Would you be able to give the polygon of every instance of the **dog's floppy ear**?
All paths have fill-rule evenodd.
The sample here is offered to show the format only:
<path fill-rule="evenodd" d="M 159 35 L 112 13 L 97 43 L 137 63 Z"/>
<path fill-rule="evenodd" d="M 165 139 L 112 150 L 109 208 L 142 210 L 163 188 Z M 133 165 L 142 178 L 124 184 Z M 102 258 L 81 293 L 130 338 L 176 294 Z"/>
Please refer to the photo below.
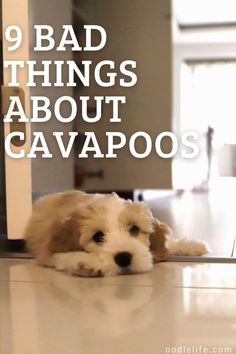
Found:
<path fill-rule="evenodd" d="M 79 216 L 76 212 L 75 214 L 73 214 L 65 220 L 60 221 L 62 222 L 57 222 L 52 226 L 49 244 L 48 247 L 50 254 L 61 252 L 77 251 L 81 249 L 79 245 L 80 230 L 79 229 Z"/>
<path fill-rule="evenodd" d="M 158 219 L 154 218 L 153 221 L 154 226 L 154 230 L 152 234 L 150 236 L 150 250 L 153 256 L 153 261 L 156 263 L 161 261 L 166 260 L 167 254 L 166 242 L 167 238 L 171 236 L 172 234 L 172 230 L 165 224 L 159 221 Z"/>

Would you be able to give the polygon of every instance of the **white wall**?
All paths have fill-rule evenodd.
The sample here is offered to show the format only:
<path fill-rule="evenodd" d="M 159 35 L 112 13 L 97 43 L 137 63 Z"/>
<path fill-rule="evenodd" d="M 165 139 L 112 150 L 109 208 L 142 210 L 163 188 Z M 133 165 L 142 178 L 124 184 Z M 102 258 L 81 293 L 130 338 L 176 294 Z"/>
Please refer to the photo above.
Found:
<path fill-rule="evenodd" d="M 219 176 L 222 177 L 230 177 L 235 176 L 234 165 L 234 156 L 233 145 L 224 145 L 223 147 L 215 151 L 215 158 L 217 162 L 218 172 Z"/>

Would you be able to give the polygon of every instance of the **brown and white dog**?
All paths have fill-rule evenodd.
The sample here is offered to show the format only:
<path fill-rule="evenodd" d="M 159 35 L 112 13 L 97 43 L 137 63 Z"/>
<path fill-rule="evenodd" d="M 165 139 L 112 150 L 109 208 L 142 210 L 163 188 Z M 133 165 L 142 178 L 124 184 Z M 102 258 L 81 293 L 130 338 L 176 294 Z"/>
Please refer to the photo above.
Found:
<path fill-rule="evenodd" d="M 153 267 L 153 263 L 165 260 L 168 255 L 202 255 L 208 251 L 204 243 L 196 241 L 183 239 L 177 240 L 172 239 L 172 231 L 167 225 L 154 218 L 149 208 L 144 203 L 125 200 L 119 197 L 115 193 L 107 194 L 88 194 L 77 191 L 72 191 L 52 194 L 41 198 L 34 205 L 31 217 L 25 231 L 25 238 L 28 249 L 36 258 L 38 264 L 49 266 L 68 273 L 83 276 L 112 276 L 120 274 L 139 273 L 150 271 Z"/>

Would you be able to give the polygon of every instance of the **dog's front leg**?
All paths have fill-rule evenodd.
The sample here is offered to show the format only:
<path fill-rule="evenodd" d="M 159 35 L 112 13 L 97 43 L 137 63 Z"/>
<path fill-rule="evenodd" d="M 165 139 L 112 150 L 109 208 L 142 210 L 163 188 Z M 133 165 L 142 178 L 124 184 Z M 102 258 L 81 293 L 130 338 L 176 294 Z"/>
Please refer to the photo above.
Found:
<path fill-rule="evenodd" d="M 77 275 L 87 277 L 94 277 L 103 276 L 102 267 L 103 265 L 101 260 L 95 255 L 84 252 L 68 252 L 64 253 L 56 253 L 52 255 L 51 262 L 51 266 L 56 268 L 58 270 L 67 272 L 73 275 Z"/>

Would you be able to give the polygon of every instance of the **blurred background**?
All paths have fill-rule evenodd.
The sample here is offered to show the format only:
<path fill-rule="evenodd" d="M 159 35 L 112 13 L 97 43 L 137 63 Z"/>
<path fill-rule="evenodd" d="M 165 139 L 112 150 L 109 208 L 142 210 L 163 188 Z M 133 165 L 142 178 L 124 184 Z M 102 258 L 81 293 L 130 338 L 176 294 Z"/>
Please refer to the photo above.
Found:
<path fill-rule="evenodd" d="M 33 191 L 37 194 L 75 187 L 87 190 L 118 191 L 131 191 L 135 189 L 175 188 L 180 189 L 207 188 L 223 177 L 235 177 L 235 138 L 235 116 L 236 110 L 234 102 L 236 77 L 234 5 L 233 1 L 198 1 L 192 0 L 154 1 L 108 1 L 74 0 L 73 2 L 61 0 L 61 5 L 56 7 L 58 16 L 51 16 L 56 4 L 30 0 L 31 25 L 43 23 L 49 24 L 55 28 L 56 37 L 61 38 L 61 26 L 65 23 L 72 23 L 80 43 L 84 42 L 84 24 L 99 24 L 107 30 L 107 44 L 103 50 L 96 52 L 76 52 L 73 57 L 70 51 L 64 53 L 54 50 L 46 53 L 32 52 L 30 58 L 39 61 L 44 59 L 59 60 L 75 60 L 77 64 L 86 59 L 92 60 L 94 66 L 103 59 L 114 60 L 117 65 L 127 58 L 137 61 L 138 84 L 130 88 L 121 88 L 118 83 L 112 88 L 100 88 L 94 80 L 88 89 L 78 83 L 77 88 L 43 88 L 39 86 L 31 89 L 31 95 L 42 95 L 47 93 L 52 103 L 57 97 L 68 94 L 77 98 L 81 95 L 91 96 L 89 113 L 92 117 L 95 113 L 93 95 L 123 95 L 127 97 L 127 103 L 120 106 L 121 123 L 108 123 L 111 116 L 111 105 L 104 105 L 102 120 L 94 125 L 84 123 L 80 115 L 71 124 L 60 124 L 54 119 L 47 123 L 33 125 L 33 130 L 43 131 L 55 157 L 51 160 L 37 158 L 33 162 Z M 153 150 L 150 157 L 142 160 L 133 158 L 127 149 L 118 152 L 118 159 L 79 159 L 76 154 L 66 161 L 61 159 L 56 145 L 51 138 L 52 132 L 63 129 L 65 133 L 72 130 L 79 132 L 79 141 L 83 144 L 85 131 L 95 131 L 102 150 L 106 151 L 105 131 L 123 131 L 128 138 L 136 131 L 147 131 L 153 139 L 162 131 L 171 130 L 180 138 L 185 131 L 197 131 L 199 138 L 197 142 L 201 152 L 197 158 L 190 160 L 183 159 L 178 153 L 174 160 L 159 158 Z M 144 148 L 140 138 L 140 152 Z M 167 137 L 166 144 L 170 143 Z"/>
<path fill-rule="evenodd" d="M 170 224 L 176 235 L 203 239 L 208 242 L 213 250 L 212 255 L 234 257 L 235 228 L 233 211 L 235 207 L 236 181 L 236 108 L 235 104 L 236 86 L 236 27 L 235 2 L 231 0 L 124 0 L 50 0 L 29 0 L 29 60 L 75 60 L 78 66 L 84 59 L 92 60 L 92 66 L 105 59 L 114 60 L 118 67 L 122 61 L 129 59 L 137 62 L 136 74 L 139 80 L 134 87 L 128 88 L 120 87 L 118 83 L 114 87 L 105 88 L 99 87 L 93 79 L 90 87 L 85 88 L 78 80 L 77 87 L 41 87 L 39 78 L 37 86 L 30 89 L 30 95 L 47 95 L 53 103 L 59 97 L 69 95 L 79 101 L 79 96 L 112 95 L 126 96 L 126 104 L 120 106 L 121 123 L 108 123 L 111 116 L 111 105 L 104 105 L 102 119 L 94 125 L 83 123 L 80 113 L 71 124 L 60 124 L 54 117 L 47 123 L 32 123 L 31 131 L 42 131 L 53 155 L 54 159 L 44 159 L 40 157 L 31 161 L 32 200 L 49 193 L 71 189 L 80 189 L 90 192 L 105 192 L 116 191 L 122 196 L 144 201 L 148 203 L 157 217 Z M 91 156 L 87 159 L 78 159 L 78 154 L 84 141 L 86 131 L 94 131 L 103 152 L 107 151 L 106 131 L 122 131 L 129 138 L 135 131 L 146 131 L 154 140 L 161 131 L 173 131 L 180 141 L 182 134 L 187 131 L 194 131 L 198 133 L 197 143 L 200 149 L 198 157 L 190 160 L 182 159 L 180 152 L 172 159 L 159 158 L 154 150 L 147 159 L 136 159 L 130 155 L 129 148 L 118 151 L 118 159 L 95 159 Z M 84 34 L 83 25 L 88 24 L 99 24 L 106 29 L 108 39 L 105 48 L 97 52 L 72 52 L 69 47 L 66 52 L 34 52 L 33 47 L 35 41 L 33 28 L 34 24 L 47 24 L 54 27 L 56 41 L 60 41 L 63 24 L 72 24 L 80 44 L 84 42 Z M 79 137 L 74 153 L 67 160 L 61 157 L 56 143 L 52 138 L 53 131 L 62 131 L 66 134 L 71 131 L 79 132 Z M 5 172 L 3 155 L 1 155 L 1 216 L 3 232 L 6 209 L 4 180 Z M 91 99 L 89 105 L 89 113 L 91 117 L 95 115 L 95 102 Z M 168 138 L 163 140 L 163 150 L 167 152 L 172 148 Z M 137 150 L 141 152 L 146 149 L 141 138 L 137 143 Z M 103 71 L 104 81 L 108 72 Z M 1 143 L 3 148 L 3 136 L 1 132 Z M 55 79 L 52 72 L 51 82 Z"/>

